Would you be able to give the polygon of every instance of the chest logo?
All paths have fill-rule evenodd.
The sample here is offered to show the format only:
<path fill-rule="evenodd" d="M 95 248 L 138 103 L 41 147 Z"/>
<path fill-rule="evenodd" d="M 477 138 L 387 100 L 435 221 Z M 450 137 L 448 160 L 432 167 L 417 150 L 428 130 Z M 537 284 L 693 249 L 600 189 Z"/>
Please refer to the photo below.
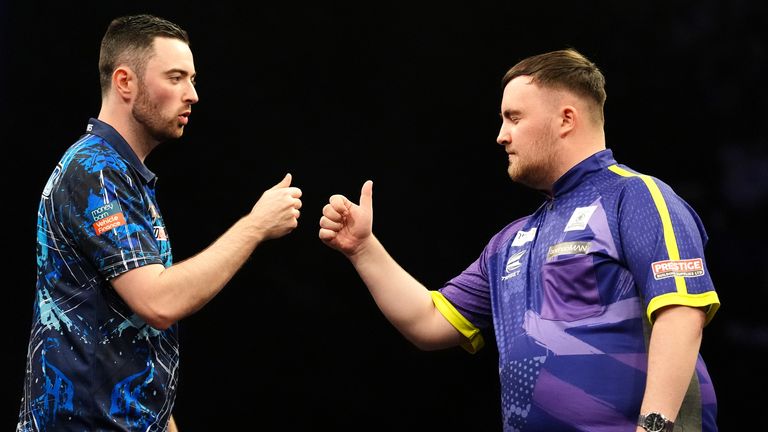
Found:
<path fill-rule="evenodd" d="M 568 222 L 565 227 L 564 232 L 571 231 L 576 231 L 585 229 L 592 215 L 597 208 L 597 206 L 590 206 L 586 207 L 579 207 L 575 209 Z"/>
<path fill-rule="evenodd" d="M 525 250 L 514 253 L 510 256 L 507 261 L 505 269 L 505 275 L 500 279 L 506 280 L 516 276 L 520 273 L 520 269 L 522 266 L 521 259 L 526 252 Z"/>
<path fill-rule="evenodd" d="M 568 255 L 587 254 L 589 251 L 591 242 L 587 241 L 570 241 L 568 242 L 562 242 L 549 247 L 547 254 L 547 259 L 549 260 L 557 256 L 564 255 Z"/>
<path fill-rule="evenodd" d="M 537 228 L 534 227 L 529 230 L 525 231 L 518 231 L 515 237 L 512 242 L 511 247 L 518 247 L 523 245 L 526 243 L 530 242 L 534 239 L 536 234 Z"/>

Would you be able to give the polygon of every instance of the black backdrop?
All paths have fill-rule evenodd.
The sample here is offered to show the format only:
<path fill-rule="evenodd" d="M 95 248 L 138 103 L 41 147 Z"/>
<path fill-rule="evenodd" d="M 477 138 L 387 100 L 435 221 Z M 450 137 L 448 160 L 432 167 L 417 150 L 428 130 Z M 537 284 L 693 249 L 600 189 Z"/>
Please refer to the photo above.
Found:
<path fill-rule="evenodd" d="M 342 193 L 356 201 L 363 181 L 374 179 L 375 232 L 393 256 L 422 283 L 435 289 L 475 260 L 489 238 L 507 223 L 534 210 L 541 197 L 506 178 L 506 154 L 494 143 L 499 124 L 500 80 L 506 69 L 524 56 L 574 46 L 600 65 L 607 77 L 606 140 L 619 161 L 665 180 L 696 208 L 709 231 L 708 260 L 723 306 L 706 330 L 702 350 L 719 394 L 721 429 L 730 431 L 740 421 L 755 425 L 765 403 L 765 355 L 768 350 L 766 221 L 768 163 L 766 131 L 767 21 L 764 2 L 731 1 L 551 3 L 523 2 L 421 6 L 391 4 L 260 6 L 219 1 L 193 8 L 190 3 L 132 2 L 119 5 L 0 1 L 0 64 L 5 230 L 3 318 L 6 349 L 0 422 L 9 431 L 16 422 L 33 300 L 36 210 L 41 189 L 61 153 L 83 132 L 87 119 L 99 110 L 97 63 L 99 41 L 111 17 L 145 11 L 171 19 L 189 30 L 197 68 L 200 98 L 183 139 L 161 145 L 145 162 L 159 177 L 159 195 L 177 263 L 203 249 L 253 205 L 263 191 L 290 171 L 304 192 L 301 224 L 290 236 L 263 244 L 227 287 L 201 311 L 181 322 L 182 367 L 175 417 L 183 431 L 223 430 L 224 424 L 242 424 L 244 430 L 500 430 L 496 353 L 493 344 L 473 357 L 459 349 L 421 353 L 386 322 L 348 262 L 316 239 L 321 208 L 332 193 Z M 742 389 L 756 389 L 758 396 L 744 397 Z"/>

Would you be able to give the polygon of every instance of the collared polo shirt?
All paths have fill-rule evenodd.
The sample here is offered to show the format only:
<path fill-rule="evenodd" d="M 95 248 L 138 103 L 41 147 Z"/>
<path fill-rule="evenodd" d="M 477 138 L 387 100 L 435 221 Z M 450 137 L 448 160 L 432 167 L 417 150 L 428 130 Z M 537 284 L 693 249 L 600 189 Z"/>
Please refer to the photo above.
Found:
<path fill-rule="evenodd" d="M 502 414 L 505 431 L 576 430 L 634 431 L 646 381 L 648 332 L 656 310 L 668 305 L 682 305 L 705 308 L 708 322 L 720 305 L 703 254 L 707 237 L 699 216 L 667 184 L 617 163 L 610 150 L 601 151 L 574 166 L 554 184 L 553 193 L 534 214 L 513 222 L 493 237 L 477 260 L 433 295 L 434 303 L 447 319 L 469 339 L 465 348 L 473 352 L 482 345 L 482 331 L 494 331 L 499 352 Z M 703 361 L 699 355 L 694 376 L 677 422 L 688 430 L 715 431 L 716 396 Z"/>
<path fill-rule="evenodd" d="M 149 326 L 129 308 L 109 283 L 112 278 L 144 265 L 159 264 L 169 267 L 172 263 L 171 247 L 155 195 L 156 177 L 139 159 L 125 140 L 109 124 L 90 118 L 85 134 L 67 150 L 55 168 L 43 191 L 39 207 L 37 238 L 37 284 L 22 403 L 17 430 L 95 431 L 102 430 L 164 431 L 173 407 L 178 374 L 178 345 L 176 324 L 163 332 Z"/>

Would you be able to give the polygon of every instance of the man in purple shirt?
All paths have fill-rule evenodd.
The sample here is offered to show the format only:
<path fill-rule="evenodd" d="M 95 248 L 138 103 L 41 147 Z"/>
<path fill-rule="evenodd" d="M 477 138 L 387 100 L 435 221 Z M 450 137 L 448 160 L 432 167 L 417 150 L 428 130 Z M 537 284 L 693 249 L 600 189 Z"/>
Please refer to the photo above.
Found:
<path fill-rule="evenodd" d="M 667 184 L 617 163 L 605 145 L 603 106 L 605 101 L 604 78 L 596 65 L 571 48 L 530 57 L 511 68 L 503 78 L 502 125 L 497 141 L 508 153 L 510 179 L 546 193 L 545 202 L 530 216 L 514 221 L 493 237 L 478 259 L 439 290 L 428 290 L 399 266 L 372 233 L 372 181 L 363 185 L 359 205 L 338 194 L 331 197 L 320 221 L 320 239 L 349 258 L 387 318 L 407 338 L 422 349 L 438 349 L 460 345 L 472 353 L 483 346 L 483 332 L 494 332 L 498 346 L 503 426 L 505 431 L 628 431 L 717 430 L 715 392 L 699 351 L 704 326 L 720 306 L 702 253 L 707 237 L 699 217 Z"/>

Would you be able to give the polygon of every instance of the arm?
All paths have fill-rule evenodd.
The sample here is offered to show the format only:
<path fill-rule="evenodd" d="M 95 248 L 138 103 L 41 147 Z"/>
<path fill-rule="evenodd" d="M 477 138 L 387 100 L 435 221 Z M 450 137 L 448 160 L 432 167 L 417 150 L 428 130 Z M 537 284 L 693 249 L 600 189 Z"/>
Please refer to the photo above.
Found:
<path fill-rule="evenodd" d="M 167 432 L 178 432 L 178 429 L 174 419 L 172 415 L 171 416 L 168 423 L 168 425 Z"/>
<path fill-rule="evenodd" d="M 281 182 L 265 192 L 248 215 L 242 218 L 206 249 L 191 258 L 167 268 L 157 264 L 148 265 L 131 270 L 111 280 L 113 287 L 134 312 L 154 328 L 165 329 L 180 319 L 197 311 L 215 296 L 235 274 L 259 244 L 266 240 L 283 236 L 296 228 L 299 215 L 301 191 L 295 187 L 290 187 L 291 177 L 289 173 Z"/>
<path fill-rule="evenodd" d="M 653 411 L 659 412 L 674 421 L 677 415 L 692 378 L 702 338 L 702 332 L 706 316 L 702 309 L 685 306 L 669 306 L 656 312 L 656 318 L 652 328 L 648 358 L 648 370 L 646 387 L 640 413 L 647 413 Z M 644 428 L 638 427 L 637 432 L 644 432 Z"/>
<path fill-rule="evenodd" d="M 421 349 L 439 349 L 458 345 L 465 339 L 443 316 L 435 307 L 428 290 L 398 265 L 372 233 L 372 182 L 368 181 L 363 185 L 359 206 L 340 195 L 333 195 L 324 209 L 320 222 L 319 238 L 327 245 L 343 253 L 350 260 L 384 315 L 405 337 Z"/>

